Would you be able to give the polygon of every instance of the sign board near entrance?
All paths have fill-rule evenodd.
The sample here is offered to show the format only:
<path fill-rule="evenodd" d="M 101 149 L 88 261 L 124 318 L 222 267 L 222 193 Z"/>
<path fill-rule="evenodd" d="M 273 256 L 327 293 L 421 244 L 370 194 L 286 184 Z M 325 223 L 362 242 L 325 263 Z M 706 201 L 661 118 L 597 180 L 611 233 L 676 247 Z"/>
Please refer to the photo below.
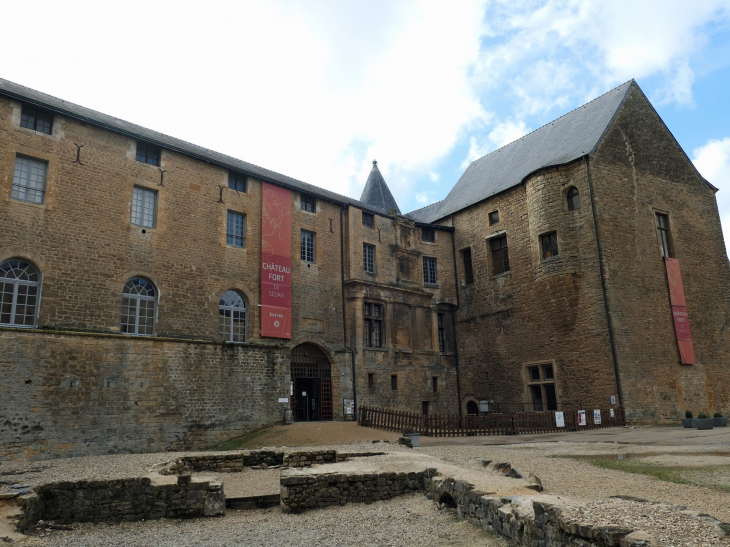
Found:
<path fill-rule="evenodd" d="M 585 410 L 579 410 L 578 413 L 578 425 L 581 426 L 586 426 L 586 414 Z"/>
<path fill-rule="evenodd" d="M 555 412 L 556 427 L 565 427 L 564 417 L 564 413 L 562 412 Z"/>
<path fill-rule="evenodd" d="M 262 182 L 262 251 L 261 274 L 261 336 L 292 339 L 291 298 L 291 191 Z"/>

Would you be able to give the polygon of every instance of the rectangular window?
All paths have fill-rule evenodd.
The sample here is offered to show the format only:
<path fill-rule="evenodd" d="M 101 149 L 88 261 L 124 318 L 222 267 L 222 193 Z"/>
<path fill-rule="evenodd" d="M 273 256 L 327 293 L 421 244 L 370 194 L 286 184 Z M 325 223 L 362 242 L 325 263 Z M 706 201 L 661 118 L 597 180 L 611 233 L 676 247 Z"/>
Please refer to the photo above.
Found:
<path fill-rule="evenodd" d="M 241 173 L 233 171 L 229 171 L 228 187 L 239 192 L 247 193 L 247 176 Z"/>
<path fill-rule="evenodd" d="M 234 246 L 244 248 L 246 241 L 246 215 L 228 210 L 227 215 L 227 233 L 226 244 Z"/>
<path fill-rule="evenodd" d="M 21 156 L 16 156 L 13 181 L 11 195 L 12 198 L 39 204 L 43 204 L 45 191 L 47 170 L 48 164 L 44 162 Z"/>
<path fill-rule="evenodd" d="M 437 393 L 438 391 L 438 378 L 437 376 L 433 376 L 432 379 L 432 389 L 433 393 Z"/>
<path fill-rule="evenodd" d="M 423 257 L 423 268 L 424 284 L 437 284 L 437 279 L 436 258 L 432 257 Z"/>
<path fill-rule="evenodd" d="M 382 335 L 383 331 L 383 306 L 380 304 L 364 303 L 364 315 L 365 331 L 364 342 L 366 347 L 383 347 Z"/>
<path fill-rule="evenodd" d="M 438 330 L 438 334 L 439 352 L 445 352 L 445 341 L 444 318 L 444 314 L 440 313 L 437 316 Z"/>
<path fill-rule="evenodd" d="M 316 198 L 312 196 L 304 194 L 301 194 L 301 200 L 300 204 L 301 210 L 314 213 L 316 212 Z"/>
<path fill-rule="evenodd" d="M 489 221 L 489 225 L 491 226 L 499 223 L 499 211 L 493 211 L 488 214 Z"/>
<path fill-rule="evenodd" d="M 160 158 L 161 152 L 160 147 L 147 143 L 141 141 L 137 141 L 136 160 L 148 164 L 159 167 L 160 163 Z"/>
<path fill-rule="evenodd" d="M 363 257 L 364 271 L 367 273 L 375 273 L 375 246 L 370 244 L 364 243 L 363 246 Z"/>
<path fill-rule="evenodd" d="M 462 250 L 462 256 L 465 275 L 465 284 L 469 285 L 474 283 L 473 271 L 472 266 L 472 257 L 471 248 Z"/>
<path fill-rule="evenodd" d="M 533 366 L 527 368 L 528 378 L 528 389 L 532 411 L 539 412 L 546 410 L 551 411 L 557 411 L 557 398 L 556 394 L 554 373 L 552 364 Z"/>
<path fill-rule="evenodd" d="M 659 213 L 656 213 L 656 223 L 660 247 L 661 256 L 665 258 L 674 256 L 669 227 L 669 222 L 668 215 Z"/>
<path fill-rule="evenodd" d="M 422 404 L 422 414 L 424 415 L 428 415 L 429 403 L 429 401 L 423 401 Z"/>
<path fill-rule="evenodd" d="M 315 263 L 315 233 L 304 230 L 301 230 L 301 260 L 311 263 Z"/>
<path fill-rule="evenodd" d="M 425 228 L 425 227 L 421 229 L 422 242 L 426 242 L 433 243 L 435 242 L 435 229 L 431 228 Z"/>
<path fill-rule="evenodd" d="M 491 252 L 492 264 L 492 275 L 499 275 L 510 271 L 507 241 L 507 237 L 505 236 L 492 238 L 489 242 Z"/>
<path fill-rule="evenodd" d="M 53 116 L 50 112 L 31 106 L 23 104 L 20 125 L 19 126 L 50 135 L 52 132 L 52 126 Z"/>
<path fill-rule="evenodd" d="M 144 188 L 136 186 L 134 188 L 132 210 L 132 224 L 149 228 L 154 228 L 156 224 L 156 210 L 157 192 Z"/>
<path fill-rule="evenodd" d="M 374 373 L 368 373 L 368 388 L 372 389 L 375 388 L 375 384 Z"/>
<path fill-rule="evenodd" d="M 362 222 L 363 226 L 370 227 L 374 227 L 374 215 L 363 211 L 362 214 Z"/>
<path fill-rule="evenodd" d="M 541 236 L 542 260 L 545 260 L 551 258 L 555 258 L 559 256 L 557 235 L 555 231 Z"/>
<path fill-rule="evenodd" d="M 391 375 L 391 388 L 393 391 L 398 390 L 398 379 L 397 375 Z"/>

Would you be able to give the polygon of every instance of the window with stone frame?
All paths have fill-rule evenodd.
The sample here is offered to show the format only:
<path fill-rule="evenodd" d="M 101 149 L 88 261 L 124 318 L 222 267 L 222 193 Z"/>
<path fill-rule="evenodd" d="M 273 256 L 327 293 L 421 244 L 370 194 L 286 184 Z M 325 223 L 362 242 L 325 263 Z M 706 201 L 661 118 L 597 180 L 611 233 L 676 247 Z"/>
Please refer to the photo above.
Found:
<path fill-rule="evenodd" d="M 135 225 L 147 228 L 155 228 L 156 224 L 156 215 L 157 191 L 151 190 L 143 187 L 135 186 L 133 190 L 132 211 L 132 216 L 131 223 Z"/>
<path fill-rule="evenodd" d="M 302 193 L 300 201 L 300 206 L 301 210 L 308 211 L 306 212 L 316 213 L 316 198 L 310 195 Z"/>
<path fill-rule="evenodd" d="M 472 253 L 470 247 L 461 251 L 462 259 L 464 270 L 464 282 L 467 286 L 474 283 L 473 269 L 472 262 Z"/>
<path fill-rule="evenodd" d="M 499 223 L 500 220 L 499 215 L 499 210 L 491 212 L 488 214 L 489 224 L 491 226 Z"/>
<path fill-rule="evenodd" d="M 439 385 L 439 380 L 438 376 L 432 376 L 432 392 L 437 394 Z"/>
<path fill-rule="evenodd" d="M 363 246 L 363 264 L 365 272 L 375 274 L 375 252 L 376 248 L 375 245 L 364 243 Z"/>
<path fill-rule="evenodd" d="M 52 134 L 53 114 L 50 112 L 31 105 L 23 104 L 21 114 L 20 126 L 29 129 L 49 135 Z"/>
<path fill-rule="evenodd" d="M 229 171 L 228 187 L 238 192 L 247 193 L 247 176 L 242 173 L 234 171 Z"/>
<path fill-rule="evenodd" d="M 391 389 L 394 391 L 398 390 L 398 376 L 396 375 L 391 375 Z"/>
<path fill-rule="evenodd" d="M 375 374 L 373 373 L 368 373 L 368 388 L 373 389 L 375 388 Z"/>
<path fill-rule="evenodd" d="M 423 242 L 434 243 L 436 238 L 435 234 L 436 232 L 434 228 L 421 227 L 421 238 Z"/>
<path fill-rule="evenodd" d="M 660 253 L 663 258 L 674 258 L 674 252 L 670 230 L 669 218 L 667 214 L 659 213 L 655 213 L 657 231 L 658 239 L 659 239 Z"/>
<path fill-rule="evenodd" d="M 36 323 L 41 284 L 40 272 L 30 263 L 22 259 L 14 258 L 0 263 L 0 325 L 18 327 L 33 328 Z"/>
<path fill-rule="evenodd" d="M 543 411 L 556 411 L 558 407 L 553 364 L 543 364 L 531 365 L 526 368 L 528 396 L 529 396 L 528 411 L 542 412 Z"/>
<path fill-rule="evenodd" d="M 557 258 L 559 255 L 557 235 L 556 232 L 551 232 L 540 236 L 540 243 L 542 260 L 546 260 L 552 258 Z"/>
<path fill-rule="evenodd" d="M 363 304 L 364 318 L 364 343 L 366 347 L 383 347 L 384 343 L 383 337 L 384 333 L 383 325 L 384 321 L 384 314 L 383 305 L 379 304 L 367 302 Z"/>
<path fill-rule="evenodd" d="M 429 284 L 433 285 L 437 284 L 437 263 L 435 257 L 423 257 L 423 278 L 424 284 Z"/>
<path fill-rule="evenodd" d="M 363 226 L 370 227 L 374 227 L 374 214 L 363 211 L 362 214 L 362 222 Z"/>
<path fill-rule="evenodd" d="M 233 211 L 227 211 L 227 226 L 226 241 L 227 245 L 243 248 L 246 246 L 246 215 Z"/>
<path fill-rule="evenodd" d="M 11 192 L 11 198 L 38 204 L 44 203 L 44 199 L 48 166 L 46 162 L 23 156 L 18 155 L 15 160 L 13 180 Z"/>
<path fill-rule="evenodd" d="M 242 296 L 235 290 L 228 290 L 224 292 L 219 301 L 219 330 L 224 342 L 231 343 L 246 343 L 247 339 L 247 307 L 246 302 Z"/>
<path fill-rule="evenodd" d="M 143 278 L 136 277 L 131 279 L 124 285 L 123 290 L 121 332 L 125 334 L 144 336 L 153 336 L 154 332 L 157 292 L 155 286 L 149 281 Z"/>
<path fill-rule="evenodd" d="M 510 271 L 508 248 L 506 235 L 495 237 L 489 240 L 489 244 L 492 266 L 492 275 L 494 276 L 506 273 Z"/>
<path fill-rule="evenodd" d="M 580 195 L 578 189 L 575 187 L 571 187 L 568 191 L 566 195 L 567 203 L 569 211 L 579 210 L 581 207 Z"/>
<path fill-rule="evenodd" d="M 159 146 L 141 141 L 137 141 L 136 152 L 136 160 L 148 164 L 159 167 L 160 165 L 161 150 Z"/>
<path fill-rule="evenodd" d="M 315 263 L 316 238 L 316 234 L 313 232 L 301 230 L 301 260 L 310 263 Z"/>

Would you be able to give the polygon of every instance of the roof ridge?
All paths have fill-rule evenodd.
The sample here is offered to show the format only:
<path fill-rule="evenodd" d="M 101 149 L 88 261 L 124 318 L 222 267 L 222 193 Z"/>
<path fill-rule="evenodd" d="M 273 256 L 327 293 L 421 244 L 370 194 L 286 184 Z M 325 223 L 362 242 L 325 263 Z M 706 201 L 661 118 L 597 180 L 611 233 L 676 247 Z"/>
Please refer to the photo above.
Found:
<path fill-rule="evenodd" d="M 420 208 L 413 210 L 406 214 L 410 214 L 415 213 L 422 210 L 440 203 L 444 201 L 443 200 L 439 200 L 424 206 Z"/>
<path fill-rule="evenodd" d="M 633 78 L 609 90 L 595 98 L 552 120 L 538 127 L 532 131 L 482 156 L 472 161 L 470 165 L 490 155 L 498 152 L 516 142 L 522 139 L 559 120 L 598 100 L 612 92 L 629 83 L 635 83 L 635 79 Z"/>

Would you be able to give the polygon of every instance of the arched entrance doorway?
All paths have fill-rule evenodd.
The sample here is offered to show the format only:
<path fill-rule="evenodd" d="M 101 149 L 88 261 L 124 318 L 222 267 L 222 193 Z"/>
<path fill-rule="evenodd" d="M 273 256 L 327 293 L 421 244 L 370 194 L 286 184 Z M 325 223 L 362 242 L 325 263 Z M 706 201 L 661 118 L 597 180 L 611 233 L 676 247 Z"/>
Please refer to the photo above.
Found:
<path fill-rule="evenodd" d="M 296 421 L 327 421 L 332 420 L 332 390 L 331 365 L 325 354 L 313 344 L 303 343 L 291 349 L 291 389 L 292 397 L 291 401 L 293 414 Z"/>

